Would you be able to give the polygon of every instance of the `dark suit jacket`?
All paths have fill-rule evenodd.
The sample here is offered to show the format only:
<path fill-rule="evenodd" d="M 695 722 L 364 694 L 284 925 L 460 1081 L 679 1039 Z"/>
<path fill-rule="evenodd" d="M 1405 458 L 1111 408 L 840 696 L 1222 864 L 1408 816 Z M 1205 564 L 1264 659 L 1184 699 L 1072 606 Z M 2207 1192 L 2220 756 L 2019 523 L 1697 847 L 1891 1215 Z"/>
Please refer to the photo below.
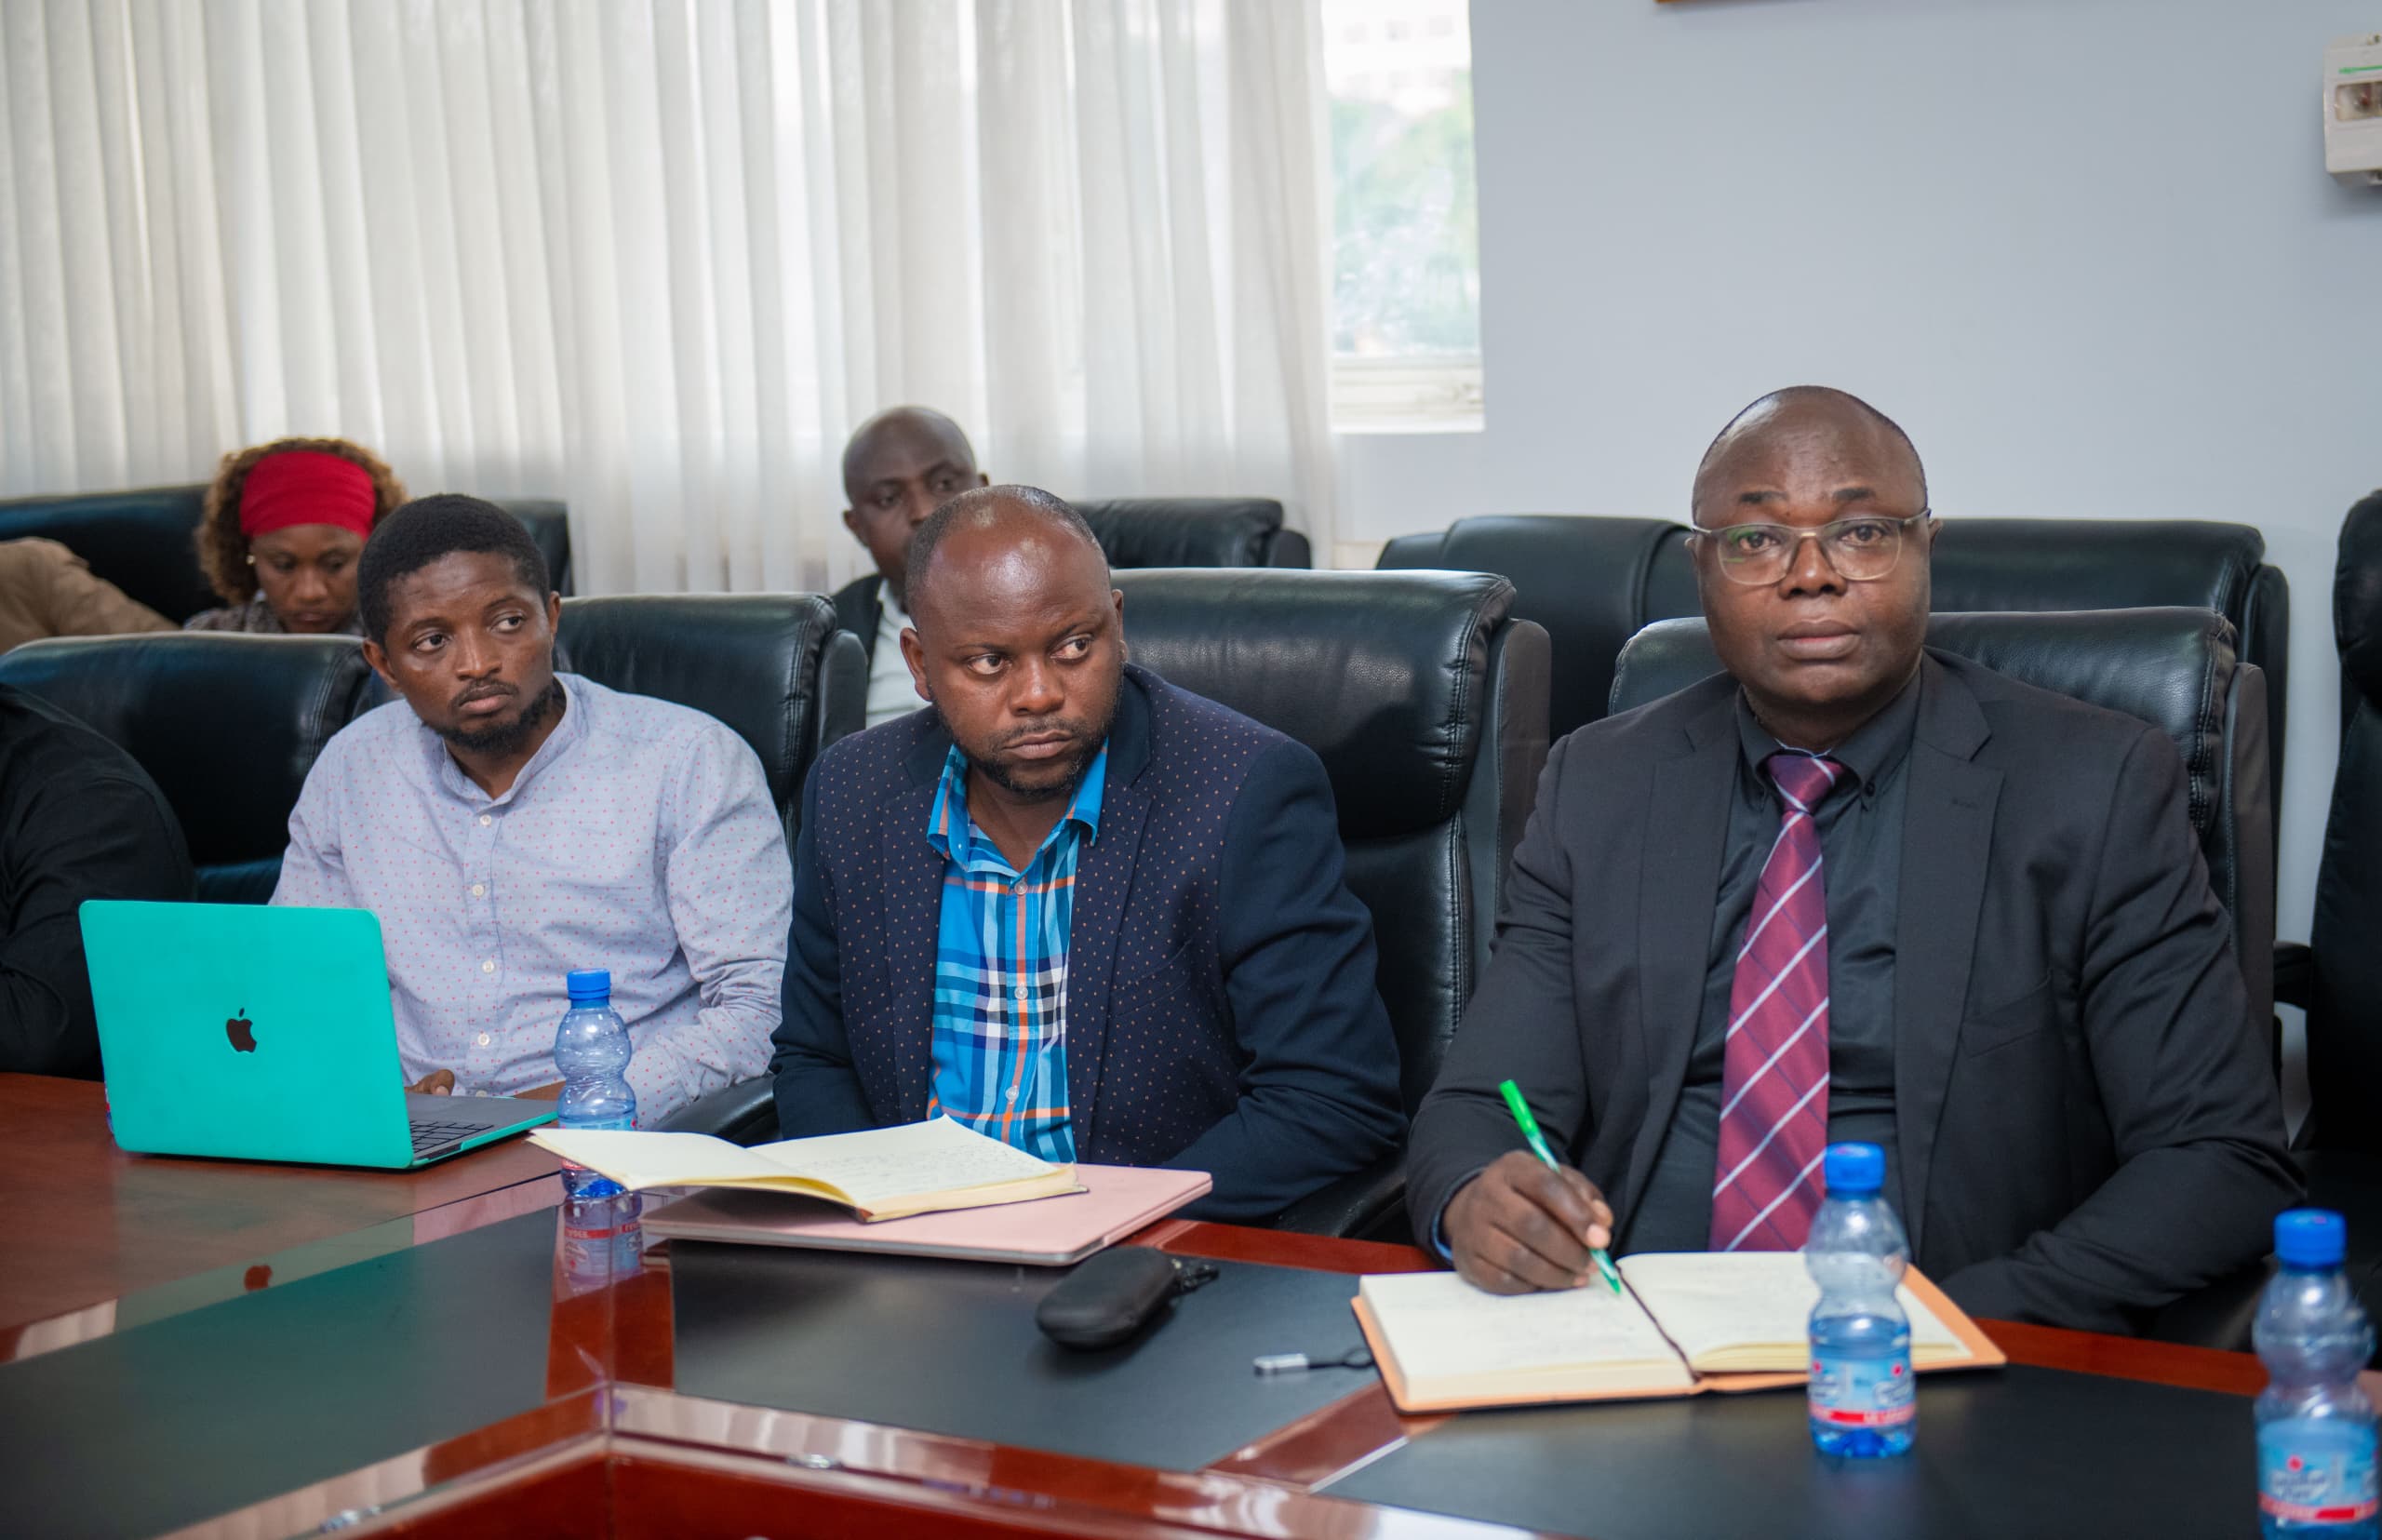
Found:
<path fill-rule="evenodd" d="M 1327 1182 L 1390 1153 L 1403 1127 L 1393 1033 L 1377 993 L 1371 917 L 1345 888 L 1333 799 L 1319 759 L 1301 743 L 1131 666 L 1119 690 L 1098 837 L 1079 853 L 1066 998 L 1066 1070 L 1076 1152 L 1087 1163 L 1176 1166 L 1212 1172 L 1214 1191 L 1188 1212 L 1240 1222 L 1268 1218 Z M 838 742 L 823 756 L 806 785 L 782 1024 L 771 1065 L 782 1132 L 791 1137 L 912 1121 L 925 1117 L 931 1072 L 932 990 L 944 861 L 926 841 L 927 821 L 950 740 L 930 709 Z"/>
<path fill-rule="evenodd" d="M 836 592 L 831 598 L 840 629 L 851 632 L 860 638 L 865 654 L 873 663 L 874 649 L 877 641 L 882 611 L 879 600 L 883 581 L 881 574 L 871 572 L 853 581 Z"/>
<path fill-rule="evenodd" d="M 1909 765 L 1894 984 L 1895 1131 L 1903 1165 L 1897 1204 L 1920 1266 L 1973 1314 L 2108 1331 L 2131 1330 L 2137 1315 L 2265 1252 L 2272 1216 L 2298 1193 L 2261 1024 L 2252 1023 L 2228 933 L 2188 822 L 2185 771 L 2169 738 L 2148 724 L 2014 681 L 1956 656 L 1929 653 Z M 1574 1162 L 1625 1215 L 1641 1194 L 1681 1087 L 1699 1014 L 1737 743 L 1733 681 L 1722 676 L 1574 732 L 1555 745 L 1515 860 L 1494 956 L 1412 1132 L 1410 1209 L 1425 1236 L 1457 1186 L 1519 1141 L 1494 1087 L 1513 1076 Z"/>
<path fill-rule="evenodd" d="M 0 1072 L 97 1078 L 102 1068 L 79 916 L 80 904 L 91 898 L 188 903 L 195 881 L 182 830 L 158 786 L 123 749 L 66 712 L 30 693 L 0 685 Z"/>

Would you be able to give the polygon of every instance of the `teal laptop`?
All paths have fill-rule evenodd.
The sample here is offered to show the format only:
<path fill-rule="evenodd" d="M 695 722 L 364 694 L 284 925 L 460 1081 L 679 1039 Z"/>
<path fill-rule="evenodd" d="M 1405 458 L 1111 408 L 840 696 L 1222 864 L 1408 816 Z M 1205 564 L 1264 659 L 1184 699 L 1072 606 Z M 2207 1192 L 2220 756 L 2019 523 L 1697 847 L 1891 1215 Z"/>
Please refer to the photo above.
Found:
<path fill-rule="evenodd" d="M 553 1102 L 504 1097 L 413 1095 L 406 1091 L 397 1048 L 380 925 L 368 910 L 93 900 L 79 907 L 114 1136 L 129 1152 L 403 1169 L 429 1164 L 555 1118 Z"/>

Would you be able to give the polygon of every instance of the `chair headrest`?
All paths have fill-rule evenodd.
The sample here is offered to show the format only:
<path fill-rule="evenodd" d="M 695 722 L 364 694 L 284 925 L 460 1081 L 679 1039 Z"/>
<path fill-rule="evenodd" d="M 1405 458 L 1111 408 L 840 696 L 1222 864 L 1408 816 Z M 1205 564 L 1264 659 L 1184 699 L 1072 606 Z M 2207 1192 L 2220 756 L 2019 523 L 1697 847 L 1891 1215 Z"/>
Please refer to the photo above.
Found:
<path fill-rule="evenodd" d="M 178 623 L 221 603 L 199 570 L 194 543 L 207 486 L 194 484 L 115 492 L 43 496 L 0 501 L 0 541 L 34 536 L 55 540 L 75 553 L 96 574 Z M 571 594 L 571 556 L 565 503 L 555 499 L 494 499 L 526 524 L 542 553 L 558 592 Z"/>
<path fill-rule="evenodd" d="M 1270 542 L 1283 524 L 1283 508 L 1277 500 L 1256 498 L 1151 498 L 1081 502 L 1075 504 L 1097 536 L 1113 568 L 1250 567 L 1267 565 Z"/>
<path fill-rule="evenodd" d="M 2375 491 L 2353 506 L 2344 522 L 2339 539 L 2334 597 L 2335 630 L 2344 676 L 2369 703 L 2382 709 L 2382 491 Z"/>
<path fill-rule="evenodd" d="M 528 528 L 545 560 L 555 590 L 568 597 L 573 593 L 570 545 L 566 506 L 560 499 L 511 498 L 491 500 L 519 519 Z"/>
<path fill-rule="evenodd" d="M 2178 746 L 2197 789 L 2206 784 L 2221 760 L 2228 683 L 2235 664 L 2231 627 L 2222 617 L 2204 609 L 2164 607 L 2129 609 L 1933 614 L 1928 620 L 1927 645 L 1964 657 L 2013 678 L 2135 717 L 2165 730 Z M 1617 666 L 1611 709 L 1616 714 L 1660 698 L 1721 671 L 1702 619 L 1674 619 L 1649 626 L 1627 645 Z M 2196 794 L 2192 806 L 2201 810 L 2207 799 Z"/>
<path fill-rule="evenodd" d="M 191 485 L 104 493 L 31 497 L 0 502 L 0 540 L 38 537 L 55 540 L 78 555 L 93 572 L 177 623 L 221 603 L 199 572 L 194 542 L 206 487 Z"/>
<path fill-rule="evenodd" d="M 364 708 L 368 673 L 358 641 L 347 636 L 274 636 L 220 633 L 166 633 L 141 636 L 49 639 L 29 643 L 0 657 L 0 681 L 44 697 L 125 749 L 155 781 L 182 824 L 194 861 L 200 865 L 277 858 L 288 844 L 288 819 L 312 767 L 328 740 Z"/>
<path fill-rule="evenodd" d="M 1559 734 L 1603 715 L 1611 685 L 1610 661 L 1648 619 L 1682 610 L 1649 607 L 1649 588 L 1658 571 L 1657 557 L 1685 551 L 1686 528 L 1671 521 L 1650 518 L 1530 515 L 1468 516 L 1451 526 L 1431 566 L 1503 573 L 1516 584 L 1515 615 L 1546 627 L 1557 664 L 1550 676 L 1550 729 Z M 1694 610 L 1693 576 L 1682 558 L 1674 563 L 1685 577 L 1685 613 Z"/>
<path fill-rule="evenodd" d="M 1492 638 L 1506 623 L 1515 591 L 1505 579 L 1487 573 L 1186 569 L 1116 572 L 1114 581 L 1126 596 L 1124 628 L 1131 658 L 1178 687 L 1223 703 L 1305 743 L 1321 757 L 1333 785 L 1344 837 L 1380 837 L 1431 828 L 1454 816 L 1461 804 L 1489 705 L 1484 692 Z"/>
<path fill-rule="evenodd" d="M 1942 611 L 2106 609 L 2171 606 L 2212 609 L 2229 618 L 2238 616 L 2265 555 L 2264 536 L 2252 526 L 2208 521 L 1968 517 L 1944 518 L 1933 555 L 1933 606 Z"/>
<path fill-rule="evenodd" d="M 705 712 L 730 727 L 755 749 L 780 810 L 792 807 L 808 769 L 807 726 L 816 706 L 821 649 L 837 626 L 832 604 L 823 596 L 806 594 L 655 595 L 569 598 L 563 602 L 559 640 L 572 670 L 613 690 L 651 696 Z"/>

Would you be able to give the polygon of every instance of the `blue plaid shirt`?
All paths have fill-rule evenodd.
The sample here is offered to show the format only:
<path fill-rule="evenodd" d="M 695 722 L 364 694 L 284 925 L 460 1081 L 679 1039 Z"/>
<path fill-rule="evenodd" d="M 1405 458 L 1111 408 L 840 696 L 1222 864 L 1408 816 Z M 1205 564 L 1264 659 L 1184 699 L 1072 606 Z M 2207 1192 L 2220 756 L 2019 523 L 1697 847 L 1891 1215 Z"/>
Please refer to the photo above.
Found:
<path fill-rule="evenodd" d="M 967 810 L 967 760 L 956 744 L 947 755 L 926 837 L 946 861 L 940 916 L 932 1026 L 933 1083 L 928 1116 L 940 1113 L 1046 1160 L 1074 1160 L 1065 1064 L 1065 1000 L 1075 877 L 1080 846 L 1097 837 L 1108 753 L 1104 745 L 1087 770 L 1071 803 L 1021 874 L 976 827 Z"/>

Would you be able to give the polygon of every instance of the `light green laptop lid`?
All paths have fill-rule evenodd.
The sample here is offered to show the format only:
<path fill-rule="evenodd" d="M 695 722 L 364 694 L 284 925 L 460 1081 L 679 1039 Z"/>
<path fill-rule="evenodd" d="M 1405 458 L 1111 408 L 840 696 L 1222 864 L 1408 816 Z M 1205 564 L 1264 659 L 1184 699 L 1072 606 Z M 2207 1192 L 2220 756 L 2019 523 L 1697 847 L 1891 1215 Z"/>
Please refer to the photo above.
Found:
<path fill-rule="evenodd" d="M 365 910 L 93 900 L 79 906 L 114 1138 L 128 1151 L 389 1167 L 407 1167 L 413 1158 L 378 918 Z"/>

